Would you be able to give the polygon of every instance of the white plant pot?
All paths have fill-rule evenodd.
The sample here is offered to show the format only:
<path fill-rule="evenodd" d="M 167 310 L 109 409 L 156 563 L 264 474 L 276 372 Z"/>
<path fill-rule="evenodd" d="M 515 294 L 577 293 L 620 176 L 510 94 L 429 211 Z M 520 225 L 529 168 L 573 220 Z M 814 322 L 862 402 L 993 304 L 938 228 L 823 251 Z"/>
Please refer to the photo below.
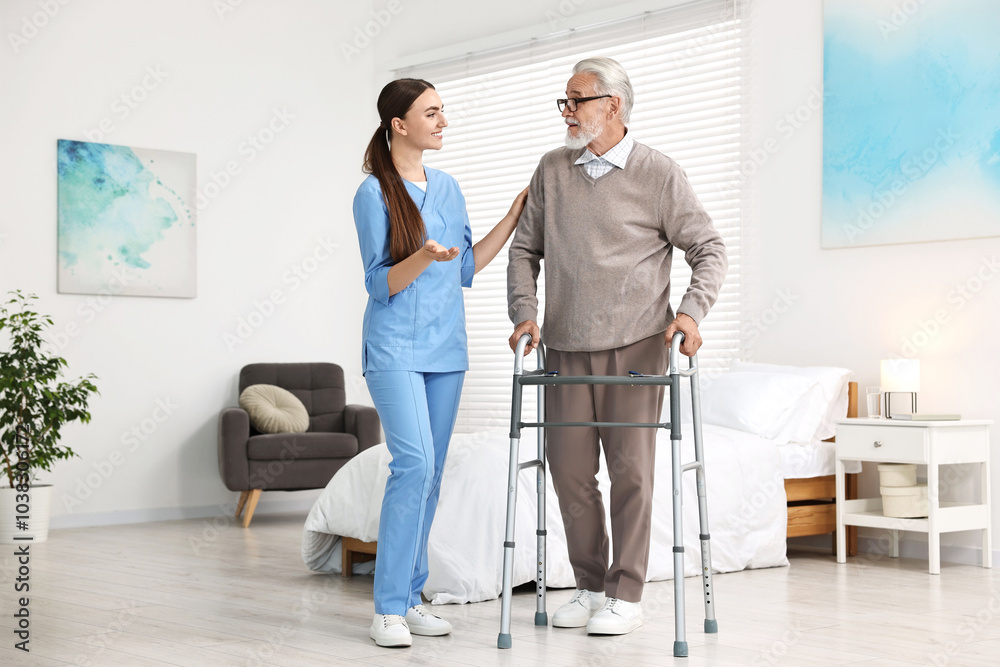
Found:
<path fill-rule="evenodd" d="M 48 538 L 52 489 L 52 485 L 38 485 L 29 487 L 27 509 L 27 520 L 20 519 L 28 526 L 23 531 L 18 525 L 18 516 L 23 516 L 24 506 L 17 500 L 18 491 L 7 486 L 0 487 L 0 544 L 23 544 L 43 542 Z M 13 539 L 17 538 L 31 538 L 31 540 Z"/>
<path fill-rule="evenodd" d="M 917 468 L 916 464 L 882 463 L 878 465 L 881 487 L 910 487 L 917 485 Z"/>
<path fill-rule="evenodd" d="M 928 492 L 927 484 L 904 487 L 888 487 L 884 486 L 880 488 L 883 504 L 883 515 L 887 517 L 902 518 L 916 518 L 927 517 L 929 509 Z"/>

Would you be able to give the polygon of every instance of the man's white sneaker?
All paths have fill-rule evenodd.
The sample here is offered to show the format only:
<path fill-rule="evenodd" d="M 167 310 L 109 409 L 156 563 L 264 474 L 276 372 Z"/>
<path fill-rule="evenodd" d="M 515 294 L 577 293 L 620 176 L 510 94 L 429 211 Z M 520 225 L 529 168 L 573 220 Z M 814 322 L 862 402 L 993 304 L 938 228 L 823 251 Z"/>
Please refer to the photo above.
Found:
<path fill-rule="evenodd" d="M 587 623 L 587 634 L 614 635 L 628 634 L 643 624 L 641 608 L 639 603 L 628 602 L 617 598 L 607 598 L 604 605 Z"/>
<path fill-rule="evenodd" d="M 452 625 L 447 621 L 429 612 L 423 604 L 411 607 L 407 610 L 406 617 L 406 622 L 412 634 L 424 636 L 437 636 L 449 634 L 452 630 Z"/>
<path fill-rule="evenodd" d="M 594 612 L 601 608 L 605 601 L 605 594 L 601 592 L 592 592 L 585 589 L 577 589 L 569 602 L 560 606 L 553 616 L 551 624 L 555 627 L 573 628 L 586 626 Z"/>
<path fill-rule="evenodd" d="M 406 621 L 403 616 L 375 614 L 370 630 L 370 636 L 380 647 L 407 647 L 412 645 L 412 639 Z"/>

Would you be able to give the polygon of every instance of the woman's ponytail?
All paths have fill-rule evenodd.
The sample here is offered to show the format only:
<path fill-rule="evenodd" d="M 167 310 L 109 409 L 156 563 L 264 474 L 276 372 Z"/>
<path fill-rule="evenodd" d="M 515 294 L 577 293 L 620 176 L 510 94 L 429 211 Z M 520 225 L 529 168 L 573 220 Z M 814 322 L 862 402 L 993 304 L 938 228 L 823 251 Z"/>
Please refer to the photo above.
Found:
<path fill-rule="evenodd" d="M 381 123 L 369 143 L 364 156 L 364 171 L 373 175 L 378 179 L 389 214 L 389 245 L 391 258 L 398 262 L 418 251 L 426 241 L 426 230 L 419 210 L 406 190 L 403 180 L 393 162 L 390 151 L 391 123 L 394 118 L 403 118 L 416 99 L 427 89 L 433 87 L 430 83 L 417 79 L 400 79 L 389 83 L 382 90 L 377 105 Z"/>

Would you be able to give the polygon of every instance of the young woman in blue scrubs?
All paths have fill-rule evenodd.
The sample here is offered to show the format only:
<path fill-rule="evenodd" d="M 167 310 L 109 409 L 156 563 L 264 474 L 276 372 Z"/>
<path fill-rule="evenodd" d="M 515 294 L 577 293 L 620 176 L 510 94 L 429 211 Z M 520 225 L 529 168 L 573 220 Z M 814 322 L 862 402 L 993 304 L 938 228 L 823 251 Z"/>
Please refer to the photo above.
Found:
<path fill-rule="evenodd" d="M 374 588 L 375 614 L 369 635 L 381 646 L 411 646 L 411 635 L 444 635 L 452 631 L 450 623 L 430 613 L 421 602 L 421 592 L 428 575 L 427 542 L 437 503 L 445 458 L 455 420 L 468 359 L 462 287 L 471 287 L 473 276 L 494 258 L 515 229 L 528 190 L 519 193 L 506 216 L 481 240 L 473 246 L 465 201 L 456 181 L 445 173 L 422 165 L 423 151 L 442 148 L 442 131 L 447 125 L 440 97 L 429 82 L 404 78 L 385 85 L 376 103 L 381 122 L 366 150 L 364 168 L 369 175 L 356 192 L 353 208 L 369 296 L 363 323 L 362 369 L 378 412 L 392 459 L 381 511 Z"/>

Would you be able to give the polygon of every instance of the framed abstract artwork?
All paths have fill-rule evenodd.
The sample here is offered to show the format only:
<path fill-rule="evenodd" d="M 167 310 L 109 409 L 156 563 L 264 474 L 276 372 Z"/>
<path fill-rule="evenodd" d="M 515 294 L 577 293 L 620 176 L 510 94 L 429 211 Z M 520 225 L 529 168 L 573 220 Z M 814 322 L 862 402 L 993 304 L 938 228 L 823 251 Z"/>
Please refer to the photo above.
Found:
<path fill-rule="evenodd" d="M 195 298 L 197 281 L 195 200 L 196 192 L 196 154 L 66 140 L 58 140 L 58 291 L 62 293 L 178 297 Z"/>
<path fill-rule="evenodd" d="M 834 248 L 1000 236 L 1000 4 L 995 0 L 950 0 L 943 2 L 909 0 L 826 0 L 824 7 L 824 103 L 822 235 L 823 247 Z"/>

